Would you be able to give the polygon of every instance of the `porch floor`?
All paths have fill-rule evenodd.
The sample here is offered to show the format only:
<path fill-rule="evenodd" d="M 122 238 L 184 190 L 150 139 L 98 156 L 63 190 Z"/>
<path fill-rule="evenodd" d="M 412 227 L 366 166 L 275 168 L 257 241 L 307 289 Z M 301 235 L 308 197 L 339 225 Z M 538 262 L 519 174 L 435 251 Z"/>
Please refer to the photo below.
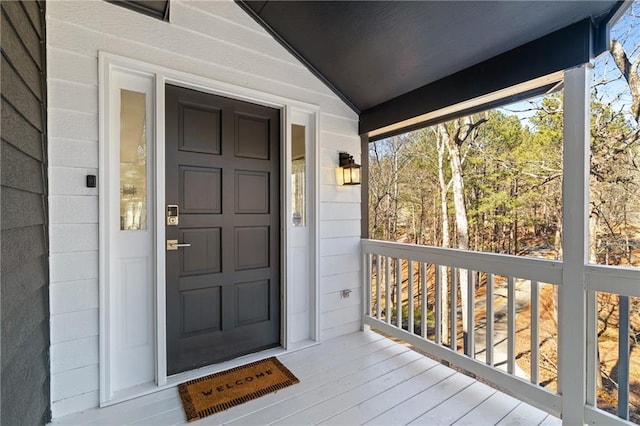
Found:
<path fill-rule="evenodd" d="M 436 362 L 373 332 L 359 332 L 326 341 L 316 346 L 278 356 L 280 360 L 300 379 L 300 383 L 285 389 L 216 414 L 194 423 L 199 425 L 230 424 L 325 424 L 344 425 L 359 424 L 396 425 L 400 424 L 489 425 L 552 425 L 561 423 L 559 419 Z M 54 421 L 54 425 L 119 425 L 123 424 L 164 425 L 186 424 L 185 415 L 176 388 L 175 387 L 102 409 L 93 409 L 59 418 Z"/>

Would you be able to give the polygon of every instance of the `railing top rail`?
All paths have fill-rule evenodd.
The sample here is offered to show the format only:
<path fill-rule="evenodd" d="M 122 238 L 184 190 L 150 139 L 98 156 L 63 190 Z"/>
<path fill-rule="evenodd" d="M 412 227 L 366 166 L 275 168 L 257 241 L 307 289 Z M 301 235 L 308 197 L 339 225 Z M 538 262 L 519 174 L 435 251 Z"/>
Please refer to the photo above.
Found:
<path fill-rule="evenodd" d="M 558 261 L 500 254 L 478 252 L 456 249 L 427 246 L 377 240 L 361 239 L 363 253 L 386 256 L 437 265 L 454 267 L 518 278 L 534 280 L 540 282 L 560 285 L 562 281 L 562 273 L 563 263 Z"/>
<path fill-rule="evenodd" d="M 585 274 L 586 288 L 590 290 L 635 297 L 640 297 L 640 268 L 612 266 L 598 265 L 591 265 L 587 265 Z"/>

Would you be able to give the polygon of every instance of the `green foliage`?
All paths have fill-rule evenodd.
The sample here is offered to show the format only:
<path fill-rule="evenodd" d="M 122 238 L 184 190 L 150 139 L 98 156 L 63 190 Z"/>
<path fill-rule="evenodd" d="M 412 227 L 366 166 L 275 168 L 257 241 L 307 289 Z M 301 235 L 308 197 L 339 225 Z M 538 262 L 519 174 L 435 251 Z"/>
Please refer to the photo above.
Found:
<path fill-rule="evenodd" d="M 515 254 L 521 253 L 532 240 L 538 245 L 560 248 L 556 233 L 561 221 L 563 113 L 563 97 L 562 92 L 541 97 L 528 103 L 536 111 L 525 120 L 506 110 L 493 110 L 471 116 L 471 123 L 482 122 L 472 136 L 459 145 L 464 177 L 465 202 L 469 227 L 470 249 Z M 443 238 L 438 159 L 438 135 L 434 126 L 372 144 L 370 155 L 370 235 L 374 238 L 440 246 Z M 640 163 L 637 125 L 630 123 L 623 113 L 593 96 L 592 102 L 591 145 L 592 203 L 593 213 L 598 219 L 597 237 L 602 241 L 615 240 L 629 224 L 630 211 L 638 211 L 636 193 L 640 180 Z M 449 152 L 445 152 L 441 171 L 446 183 L 451 181 Z M 446 210 L 449 222 L 454 224 L 450 185 L 445 195 L 447 200 Z M 461 120 L 454 120 L 445 124 L 448 134 L 454 135 L 461 130 Z M 449 241 L 455 241 L 455 228 L 452 224 Z"/>
<path fill-rule="evenodd" d="M 413 332 L 417 334 L 421 334 L 422 326 L 422 318 L 421 309 L 414 309 L 413 315 L 414 321 L 414 328 Z M 409 311 L 408 306 L 402 306 L 402 328 L 409 331 L 408 326 Z M 426 325 L 428 329 L 433 329 L 435 326 L 435 321 L 434 312 L 431 310 L 427 312 L 427 316 Z M 397 309 L 393 306 L 391 314 L 391 320 L 392 324 L 395 324 L 397 320 Z"/>

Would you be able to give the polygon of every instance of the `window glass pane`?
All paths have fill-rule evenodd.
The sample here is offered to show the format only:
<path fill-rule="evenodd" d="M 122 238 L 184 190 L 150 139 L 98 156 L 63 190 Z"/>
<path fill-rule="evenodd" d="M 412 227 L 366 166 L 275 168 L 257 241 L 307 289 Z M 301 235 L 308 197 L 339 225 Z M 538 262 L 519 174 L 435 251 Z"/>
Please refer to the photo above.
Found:
<path fill-rule="evenodd" d="M 292 127 L 292 174 L 291 178 L 292 184 L 292 225 L 298 227 L 304 227 L 306 223 L 306 176 L 305 127 L 293 124 Z"/>
<path fill-rule="evenodd" d="M 146 94 L 138 92 L 122 89 L 121 94 L 120 125 L 120 230 L 134 230 L 147 229 L 147 172 L 146 161 L 147 157 L 146 134 Z"/>

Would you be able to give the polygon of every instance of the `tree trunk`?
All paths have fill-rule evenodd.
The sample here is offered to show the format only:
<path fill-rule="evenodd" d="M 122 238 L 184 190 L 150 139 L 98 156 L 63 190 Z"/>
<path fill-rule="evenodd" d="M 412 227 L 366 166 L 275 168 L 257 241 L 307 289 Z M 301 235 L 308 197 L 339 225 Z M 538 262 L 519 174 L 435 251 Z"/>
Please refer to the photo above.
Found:
<path fill-rule="evenodd" d="M 446 147 L 446 141 L 448 137 L 444 124 L 438 124 L 437 129 L 438 171 L 439 184 L 440 188 L 440 195 L 442 238 L 442 247 L 448 248 L 450 244 L 449 239 L 449 228 L 447 198 L 448 186 L 445 180 L 444 173 L 444 154 Z M 441 295 L 440 303 L 442 308 L 441 329 L 441 337 L 443 342 L 447 341 L 449 336 L 448 279 L 445 266 L 438 266 L 440 275 Z"/>
<path fill-rule="evenodd" d="M 455 213 L 456 235 L 457 248 L 462 249 L 469 249 L 469 243 L 468 224 L 464 194 L 464 184 L 460 148 L 457 140 L 452 137 L 447 137 L 447 145 L 449 152 L 449 160 L 452 176 L 452 189 Z M 467 326 L 468 322 L 467 308 L 468 298 L 468 277 L 466 273 L 459 272 L 458 280 L 460 291 L 460 300 L 462 312 L 462 328 L 465 345 L 467 340 L 466 337 L 470 331 Z M 462 120 L 456 122 L 456 126 L 462 126 Z M 465 353 L 469 353 L 470 348 L 465 348 Z M 452 309 L 457 309 L 457 307 L 452 307 Z M 455 339 L 456 335 L 451 337 Z M 451 290 L 456 292 L 456 289 Z"/>
<path fill-rule="evenodd" d="M 622 45 L 619 41 L 614 39 L 611 42 L 610 50 L 615 63 L 618 68 L 628 83 L 629 87 L 631 91 L 632 99 L 631 111 L 636 119 L 637 122 L 640 122 L 640 76 L 638 73 L 638 68 L 640 64 L 640 58 L 637 58 L 635 62 L 631 63 Z"/>

